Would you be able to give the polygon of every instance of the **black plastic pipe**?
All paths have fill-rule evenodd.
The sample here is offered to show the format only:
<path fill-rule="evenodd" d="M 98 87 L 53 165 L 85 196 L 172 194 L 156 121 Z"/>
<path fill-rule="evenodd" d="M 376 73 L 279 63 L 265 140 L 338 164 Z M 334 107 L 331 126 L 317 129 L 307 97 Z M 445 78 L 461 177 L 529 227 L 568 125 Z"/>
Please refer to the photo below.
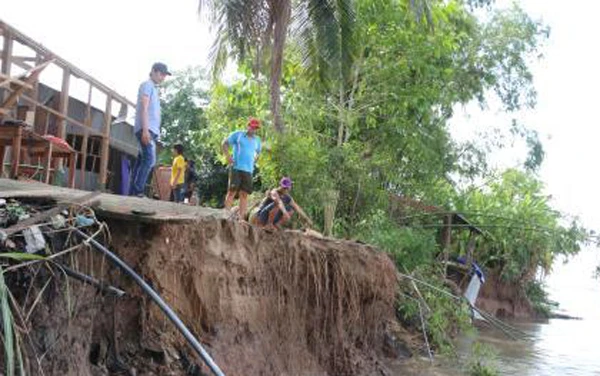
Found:
<path fill-rule="evenodd" d="M 216 376 L 224 376 L 224 374 L 213 360 L 208 353 L 176 314 L 156 292 L 131 268 L 123 261 L 113 253 L 101 244 L 78 229 L 72 228 L 76 234 L 80 236 L 84 239 L 96 249 L 105 255 L 116 265 L 135 280 L 145 293 L 147 293 L 166 315 L 170 319 L 192 347 Z"/>
<path fill-rule="evenodd" d="M 56 266 L 64 271 L 66 275 L 83 282 L 91 285 L 103 292 L 112 294 L 117 297 L 121 297 L 125 295 L 125 291 L 104 283 L 90 276 L 72 269 L 64 265 L 58 264 Z"/>

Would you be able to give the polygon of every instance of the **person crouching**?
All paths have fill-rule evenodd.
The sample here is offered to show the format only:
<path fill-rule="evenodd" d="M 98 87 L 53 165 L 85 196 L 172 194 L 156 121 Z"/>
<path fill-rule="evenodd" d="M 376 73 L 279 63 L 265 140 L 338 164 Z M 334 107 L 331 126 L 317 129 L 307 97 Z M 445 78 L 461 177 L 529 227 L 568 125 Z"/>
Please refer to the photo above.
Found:
<path fill-rule="evenodd" d="M 292 215 L 296 212 L 312 227 L 313 223 L 300 206 L 296 204 L 292 197 L 289 193 L 292 187 L 292 181 L 289 177 L 285 177 L 280 180 L 279 187 L 268 191 L 267 195 L 261 204 L 257 212 L 252 215 L 250 219 L 251 224 L 269 229 L 278 229 L 291 219 Z"/>

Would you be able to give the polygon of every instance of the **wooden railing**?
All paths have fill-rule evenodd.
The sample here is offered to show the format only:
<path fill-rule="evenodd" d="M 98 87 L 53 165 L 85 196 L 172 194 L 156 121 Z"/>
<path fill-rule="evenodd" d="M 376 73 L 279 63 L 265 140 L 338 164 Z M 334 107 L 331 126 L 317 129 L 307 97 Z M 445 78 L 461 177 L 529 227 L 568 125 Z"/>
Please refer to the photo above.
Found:
<path fill-rule="evenodd" d="M 101 136 L 100 167 L 99 176 L 100 188 L 106 188 L 108 167 L 111 125 L 114 121 L 113 110 L 119 108 L 118 119 L 125 119 L 130 111 L 135 111 L 135 104 L 62 58 L 43 46 L 0 19 L 0 34 L 3 40 L 0 56 L 1 63 L 0 70 L 0 120 L 10 117 L 17 118 L 17 110 L 15 106 L 17 101 L 28 102 L 33 118 L 27 119 L 35 123 L 36 110 L 41 109 L 46 112 L 46 131 L 48 119 L 51 115 L 57 120 L 58 126 L 55 136 L 66 139 L 67 124 L 79 127 L 83 135 L 82 150 L 79 151 L 83 159 L 81 164 L 80 185 L 84 186 L 88 136 Z M 39 77 L 45 68 L 53 65 L 62 70 L 62 80 L 58 105 L 53 107 L 41 102 L 38 91 Z M 85 119 L 76 119 L 69 116 L 68 108 L 71 76 L 84 81 L 88 88 L 87 103 L 87 110 Z M 104 120 L 101 132 L 92 128 L 92 104 L 94 91 L 105 97 Z M 16 42 L 23 46 L 28 53 L 19 56 L 13 53 Z M 11 74 L 15 67 L 26 70 L 17 76 Z"/>

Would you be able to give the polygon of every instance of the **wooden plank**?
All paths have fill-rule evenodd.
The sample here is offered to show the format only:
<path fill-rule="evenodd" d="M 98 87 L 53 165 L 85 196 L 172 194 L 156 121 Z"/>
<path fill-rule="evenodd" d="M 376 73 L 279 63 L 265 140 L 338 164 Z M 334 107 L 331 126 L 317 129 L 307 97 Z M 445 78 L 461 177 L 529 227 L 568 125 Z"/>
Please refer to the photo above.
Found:
<path fill-rule="evenodd" d="M 10 77 L 11 69 L 11 62 L 13 46 L 13 39 L 10 30 L 5 30 L 3 38 L 4 38 L 3 44 L 2 59 L 2 64 L 0 68 L 0 72 Z M 0 93 L 0 100 L 3 101 L 9 95 L 5 90 Z M 0 118 L 2 115 L 0 112 Z"/>
<path fill-rule="evenodd" d="M 4 177 L 3 176 L 4 170 L 4 166 L 5 152 L 6 150 L 4 146 L 0 145 L 0 178 Z"/>
<path fill-rule="evenodd" d="M 467 243 L 466 252 L 466 264 L 469 270 L 474 257 L 474 253 L 476 244 L 477 232 L 473 230 L 471 230 L 469 236 L 468 245 Z"/>
<path fill-rule="evenodd" d="M 68 187 L 70 188 L 74 188 L 75 184 L 75 179 L 76 159 L 77 154 L 74 150 L 69 158 L 69 170 Z"/>
<path fill-rule="evenodd" d="M 64 68 L 63 71 L 62 85 L 61 90 L 59 104 L 59 111 L 62 116 L 59 120 L 58 125 L 58 137 L 66 140 L 66 131 L 67 123 L 66 119 L 68 115 L 69 94 L 70 78 L 71 74 L 69 68 Z"/>
<path fill-rule="evenodd" d="M 80 169 L 81 173 L 80 174 L 80 188 L 84 190 L 86 180 L 85 173 L 86 171 L 87 157 L 88 141 L 89 135 L 87 131 L 86 131 L 83 136 L 81 155 L 82 161 Z"/>
<path fill-rule="evenodd" d="M 35 63 L 35 57 L 14 56 L 12 58 L 12 63 L 17 66 L 21 68 L 26 70 L 30 69 L 35 66 L 29 63 L 30 61 Z"/>
<path fill-rule="evenodd" d="M 23 93 L 26 88 L 22 86 L 13 91 L 4 102 L 0 106 L 0 108 L 4 108 L 5 110 L 9 109 L 16 104 L 19 96 Z M 31 70 L 28 77 L 24 79 L 24 83 L 31 84 L 37 80 L 39 75 L 43 70 L 51 61 L 48 61 L 38 66 Z"/>
<path fill-rule="evenodd" d="M 0 71 L 6 75 L 10 75 L 12 61 L 11 60 L 12 56 L 13 44 L 13 39 L 10 31 L 6 31 L 4 35 L 3 47 L 2 54 L 2 63 Z"/>
<path fill-rule="evenodd" d="M 0 87 L 9 87 L 11 83 L 12 84 L 18 85 L 20 86 L 24 86 L 25 88 L 30 90 L 33 89 L 33 86 L 23 81 L 18 78 L 9 76 L 4 74 L 0 72 L 0 78 L 4 81 L 0 83 Z"/>
<path fill-rule="evenodd" d="M 446 269 L 449 258 L 450 251 L 452 239 L 452 224 L 453 214 L 448 214 L 444 216 L 444 226 L 442 232 L 443 259 L 444 265 L 444 274 L 446 274 Z"/>
<path fill-rule="evenodd" d="M 45 153 L 44 166 L 45 170 L 44 175 L 44 182 L 49 185 L 50 177 L 50 172 L 51 168 L 52 156 L 53 143 L 50 142 L 47 148 Z"/>
<path fill-rule="evenodd" d="M 39 98 L 39 80 L 36 80 L 33 85 L 32 93 L 31 94 L 33 98 L 37 101 Z M 32 109 L 34 116 L 33 122 L 32 122 L 35 128 L 35 122 L 37 114 L 37 103 L 33 103 L 32 105 Z M 43 58 L 38 54 L 36 54 L 35 63 L 36 65 L 40 65 L 43 61 Z"/>
<path fill-rule="evenodd" d="M 103 133 L 92 129 L 88 127 L 83 123 L 77 120 L 67 116 L 62 115 L 61 113 L 50 107 L 43 105 L 26 95 L 22 95 L 20 98 L 32 104 L 37 103 L 37 107 L 44 109 L 47 113 L 52 114 L 60 118 L 64 117 L 69 123 L 76 125 L 84 129 L 87 129 L 90 133 L 99 136 Z M 46 134 L 47 132 L 47 126 L 46 127 Z M 47 120 L 45 124 L 47 125 Z"/>
<path fill-rule="evenodd" d="M 90 83 L 88 93 L 88 98 L 86 108 L 86 117 L 84 122 L 86 126 L 90 127 L 92 126 L 91 109 L 92 94 L 93 90 L 93 87 Z"/>
<path fill-rule="evenodd" d="M 13 56 L 12 58 L 14 64 L 16 61 L 23 62 L 34 62 L 36 61 L 36 57 L 26 56 Z"/>
<path fill-rule="evenodd" d="M 110 132 L 112 120 L 112 96 L 109 94 L 107 98 L 104 120 L 103 136 L 101 141 L 100 160 L 100 185 L 101 189 L 106 189 L 107 177 L 109 154 Z"/>
<path fill-rule="evenodd" d="M 31 68 L 19 75 L 19 77 L 24 77 L 33 74 L 37 73 L 38 75 L 49 65 L 55 62 L 55 58 L 51 58 L 46 60 Z"/>
<path fill-rule="evenodd" d="M 12 162 L 11 176 L 16 179 L 18 177 L 20 158 L 21 148 L 22 134 L 23 130 L 21 126 L 17 127 L 16 135 L 13 140 L 12 149 L 12 159 L 11 164 Z"/>

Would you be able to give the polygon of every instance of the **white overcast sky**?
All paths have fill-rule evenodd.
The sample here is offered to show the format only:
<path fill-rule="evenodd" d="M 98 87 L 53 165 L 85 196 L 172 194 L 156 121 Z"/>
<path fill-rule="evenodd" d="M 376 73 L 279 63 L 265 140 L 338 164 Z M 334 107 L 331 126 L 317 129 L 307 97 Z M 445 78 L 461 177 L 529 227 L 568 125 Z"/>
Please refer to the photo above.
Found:
<path fill-rule="evenodd" d="M 212 40 L 205 22 L 198 20 L 196 0 L 108 0 L 102 1 L 62 0 L 0 0 L 0 18 L 43 44 L 48 48 L 127 97 L 133 100 L 139 83 L 146 78 L 152 61 L 164 61 L 174 71 L 190 66 L 205 65 Z M 597 89 L 600 85 L 600 75 L 597 48 L 597 12 L 600 8 L 600 3 L 588 0 L 571 0 L 567 6 L 564 2 L 537 0 L 521 0 L 522 6 L 536 18 L 540 18 L 553 29 L 545 53 L 545 59 L 533 66 L 535 81 L 539 96 L 537 109 L 521 115 L 523 122 L 539 131 L 544 139 L 547 154 L 541 174 L 558 208 L 581 216 L 589 226 L 600 229 L 600 206 L 598 198 L 598 176 L 600 156 L 600 131 L 597 125 Z M 471 129 L 508 123 L 509 119 L 493 109 L 480 111 L 474 106 L 468 106 L 453 124 L 456 135 L 464 135 Z M 511 164 L 510 158 L 500 157 L 499 163 Z M 499 0 L 503 5 L 509 1 Z"/>

